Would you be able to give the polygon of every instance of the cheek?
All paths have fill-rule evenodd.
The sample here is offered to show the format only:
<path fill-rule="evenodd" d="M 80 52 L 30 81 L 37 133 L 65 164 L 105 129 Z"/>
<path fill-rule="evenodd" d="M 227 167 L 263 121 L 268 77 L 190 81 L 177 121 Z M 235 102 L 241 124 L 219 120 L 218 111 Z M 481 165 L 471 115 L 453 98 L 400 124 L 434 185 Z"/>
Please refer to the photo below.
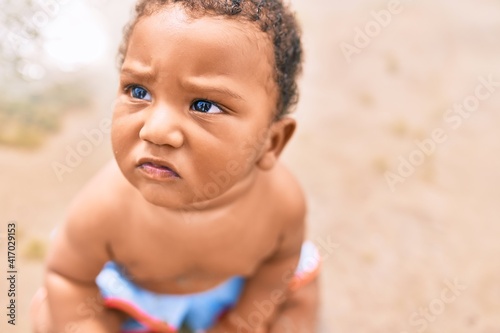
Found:
<path fill-rule="evenodd" d="M 133 125 L 127 117 L 122 117 L 118 112 L 114 112 L 113 117 L 111 131 L 111 141 L 114 153 L 117 159 L 127 154 L 127 152 L 131 150 L 136 135 Z"/>
<path fill-rule="evenodd" d="M 243 163 L 230 156 L 217 156 L 217 158 L 212 158 L 201 165 L 202 164 L 197 165 L 197 169 L 198 178 L 196 184 L 191 188 L 196 189 L 195 193 L 203 199 L 209 199 L 214 198 L 224 193 L 244 177 L 246 170 L 242 167 Z"/>
<path fill-rule="evenodd" d="M 214 186 L 207 184 L 215 182 L 219 187 L 226 188 L 235 183 L 247 175 L 252 169 L 262 149 L 262 143 L 251 135 L 243 135 L 239 136 L 233 136 L 224 142 L 220 142 L 205 146 L 200 149 L 198 154 L 192 154 L 197 157 L 195 162 L 196 168 L 196 173 L 200 176 L 201 186 Z"/>
<path fill-rule="evenodd" d="M 189 154 L 191 160 L 192 170 L 191 175 L 196 178 L 195 183 L 191 184 L 198 189 L 205 198 L 210 198 L 220 195 L 242 178 L 248 168 L 244 156 L 244 151 L 238 148 L 234 141 L 223 142 L 218 140 L 214 140 L 211 142 L 204 142 L 204 144 L 198 144 Z"/>
<path fill-rule="evenodd" d="M 264 147 L 267 141 L 268 134 L 269 128 L 264 126 L 259 129 L 255 129 L 252 134 L 245 137 L 240 140 L 238 148 L 239 154 L 246 162 L 251 164 L 256 162 L 261 154 Z"/>
<path fill-rule="evenodd" d="M 111 134 L 111 140 L 113 151 L 116 157 L 121 156 L 126 147 L 126 141 L 124 137 L 124 132 L 121 125 L 119 121 L 116 121 L 116 119 L 113 119 Z"/>

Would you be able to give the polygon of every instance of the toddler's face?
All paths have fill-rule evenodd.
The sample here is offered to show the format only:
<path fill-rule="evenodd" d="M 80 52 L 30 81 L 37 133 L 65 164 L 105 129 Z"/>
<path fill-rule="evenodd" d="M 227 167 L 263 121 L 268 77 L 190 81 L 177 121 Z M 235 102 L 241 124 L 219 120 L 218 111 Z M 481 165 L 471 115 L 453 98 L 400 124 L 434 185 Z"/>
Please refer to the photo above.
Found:
<path fill-rule="evenodd" d="M 224 18 L 207 16 L 193 19 L 179 6 L 174 5 L 151 16 L 141 18 L 135 27 L 130 39 L 127 53 L 121 70 L 120 87 L 113 116 L 112 141 L 116 160 L 125 177 L 153 204 L 169 207 L 184 207 L 202 199 L 219 196 L 237 183 L 252 176 L 273 117 L 277 98 L 277 89 L 274 77 L 272 44 L 263 33 L 250 23 Z"/>

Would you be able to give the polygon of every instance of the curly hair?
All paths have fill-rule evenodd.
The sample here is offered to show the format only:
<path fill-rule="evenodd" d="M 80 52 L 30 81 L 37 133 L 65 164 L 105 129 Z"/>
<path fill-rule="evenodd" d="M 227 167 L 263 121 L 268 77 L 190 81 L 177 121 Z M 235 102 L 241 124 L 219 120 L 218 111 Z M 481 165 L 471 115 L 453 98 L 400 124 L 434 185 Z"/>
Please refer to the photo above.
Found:
<path fill-rule="evenodd" d="M 205 15 L 232 17 L 255 23 L 261 30 L 269 36 L 273 44 L 274 52 L 275 80 L 279 90 L 279 95 L 276 107 L 276 120 L 291 112 L 291 109 L 298 103 L 298 91 L 297 80 L 302 70 L 302 63 L 303 53 L 301 41 L 301 30 L 292 11 L 282 0 L 138 0 L 135 7 L 135 17 L 124 27 L 124 37 L 119 49 L 119 64 L 122 65 L 126 55 L 130 37 L 135 26 L 141 17 L 149 16 L 159 11 L 165 6 L 178 3 L 194 17 Z"/>

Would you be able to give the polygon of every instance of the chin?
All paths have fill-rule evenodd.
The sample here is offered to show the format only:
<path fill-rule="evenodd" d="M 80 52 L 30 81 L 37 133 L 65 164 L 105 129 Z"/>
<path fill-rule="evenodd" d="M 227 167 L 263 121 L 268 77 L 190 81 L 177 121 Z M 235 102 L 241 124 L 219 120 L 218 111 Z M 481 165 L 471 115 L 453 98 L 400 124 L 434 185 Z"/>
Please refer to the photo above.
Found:
<path fill-rule="evenodd" d="M 141 186 L 136 186 L 137 189 L 141 194 L 146 201 L 156 206 L 171 209 L 182 209 L 186 205 L 183 199 L 178 194 L 172 193 L 164 193 L 168 191 L 166 191 L 158 185 L 145 185 Z"/>
<path fill-rule="evenodd" d="M 156 206 L 173 210 L 183 210 L 184 204 L 178 200 L 172 200 L 172 198 L 167 198 L 157 195 L 153 194 L 153 195 L 141 193 L 144 199 L 151 204 L 155 206 Z"/>

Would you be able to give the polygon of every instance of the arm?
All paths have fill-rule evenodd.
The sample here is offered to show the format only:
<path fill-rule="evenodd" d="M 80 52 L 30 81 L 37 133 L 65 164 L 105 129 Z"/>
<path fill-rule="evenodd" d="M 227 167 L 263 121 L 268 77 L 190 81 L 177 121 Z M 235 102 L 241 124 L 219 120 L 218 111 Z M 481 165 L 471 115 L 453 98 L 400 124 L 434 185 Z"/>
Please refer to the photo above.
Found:
<path fill-rule="evenodd" d="M 278 312 L 280 307 L 286 300 L 288 296 L 288 283 L 293 275 L 299 258 L 299 253 L 285 257 L 281 257 L 278 255 L 267 261 L 261 266 L 255 276 L 248 280 L 240 300 L 237 305 L 227 316 L 225 320 L 221 322 L 221 326 L 226 326 L 226 330 L 220 332 L 235 332 L 239 329 L 252 329 L 252 332 L 267 333 L 269 327 L 274 320 Z"/>
<path fill-rule="evenodd" d="M 89 284 L 84 284 L 54 272 L 49 271 L 46 275 L 45 287 L 47 291 L 48 302 L 50 311 L 52 315 L 51 324 L 54 333 L 70 333 L 91 332 L 102 333 L 115 332 L 120 323 L 118 317 L 114 316 L 104 308 L 96 286 Z"/>
<path fill-rule="evenodd" d="M 267 333 L 277 314 L 281 305 L 288 299 L 288 285 L 293 276 L 299 260 L 304 236 L 304 224 L 305 208 L 303 203 L 295 206 L 294 212 L 289 212 L 284 219 L 282 236 L 278 247 L 274 254 L 261 264 L 256 273 L 248 279 L 239 301 L 235 308 L 230 311 L 209 333 L 221 333 L 244 332 Z"/>
<path fill-rule="evenodd" d="M 103 215 L 91 201 L 84 204 L 80 199 L 72 208 L 66 222 L 57 233 L 48 256 L 45 278 L 45 286 L 49 311 L 51 315 L 50 322 L 54 333 L 101 332 L 114 332 L 119 326 L 118 319 L 113 316 L 111 312 L 105 309 L 95 279 L 105 263 L 110 260 L 106 248 L 106 223 Z"/>

